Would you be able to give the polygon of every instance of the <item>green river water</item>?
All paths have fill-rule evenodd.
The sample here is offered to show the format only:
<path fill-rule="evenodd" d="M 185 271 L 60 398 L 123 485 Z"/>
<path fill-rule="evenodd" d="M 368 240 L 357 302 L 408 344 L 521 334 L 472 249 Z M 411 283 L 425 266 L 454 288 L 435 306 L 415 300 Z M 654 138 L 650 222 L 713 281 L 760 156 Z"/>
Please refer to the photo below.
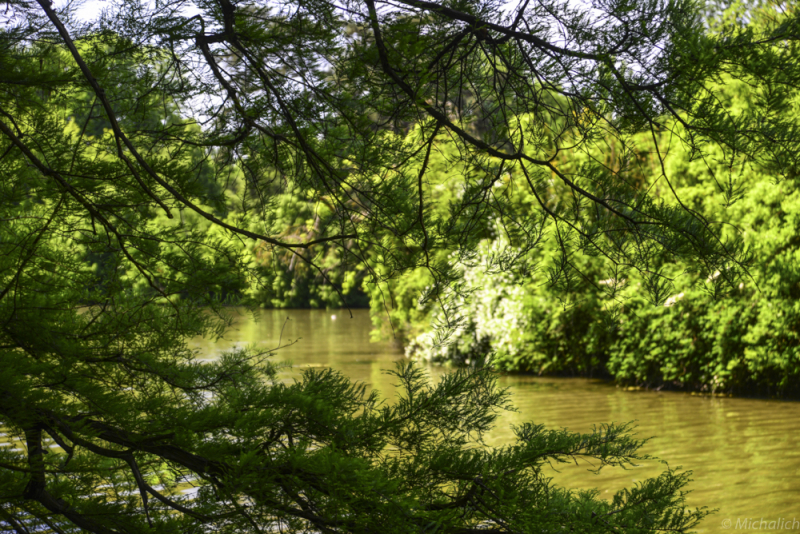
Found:
<path fill-rule="evenodd" d="M 517 412 L 505 414 L 488 441 L 492 444 L 508 443 L 513 437 L 509 425 L 529 421 L 585 433 L 599 423 L 637 421 L 639 437 L 653 437 L 643 451 L 694 472 L 688 504 L 719 510 L 699 527 L 698 532 L 800 531 L 800 451 L 797 438 L 800 433 L 800 403 L 753 399 L 698 396 L 674 392 L 627 391 L 600 380 L 523 376 L 501 376 L 500 385 L 510 389 Z M 367 384 L 391 401 L 395 394 L 391 378 L 382 372 L 404 356 L 389 343 L 370 343 L 370 322 L 367 310 L 341 311 L 303 310 L 265 310 L 255 322 L 248 313 L 235 314 L 234 324 L 223 340 L 214 344 L 200 339 L 194 342 L 202 358 L 211 358 L 234 346 L 253 344 L 268 348 L 294 341 L 274 354 L 277 361 L 291 361 L 292 369 L 284 371 L 287 381 L 307 367 L 330 367 Z M 561 466 L 553 475 L 557 484 L 574 489 L 596 488 L 608 498 L 617 490 L 663 471 L 663 466 L 656 461 L 629 470 L 605 469 L 598 476 L 588 471 L 589 464 Z M 429 371 L 433 378 L 447 370 L 431 366 Z"/>
<path fill-rule="evenodd" d="M 487 441 L 494 446 L 512 441 L 510 425 L 528 421 L 585 433 L 601 423 L 636 421 L 638 437 L 652 437 L 643 451 L 694 472 L 687 504 L 719 510 L 700 525 L 699 533 L 800 531 L 800 450 L 797 438 L 800 433 L 800 403 L 753 399 L 698 396 L 674 392 L 626 391 L 604 381 L 585 379 L 500 376 L 500 385 L 510 389 L 517 412 L 505 413 Z M 371 326 L 367 310 L 353 310 L 352 320 L 347 311 L 296 310 L 265 310 L 256 322 L 248 312 L 233 309 L 234 323 L 223 339 L 215 343 L 201 339 L 191 341 L 202 359 L 212 359 L 231 347 L 255 344 L 265 349 L 292 343 L 275 352 L 275 361 L 290 361 L 293 366 L 282 371 L 285 380 L 292 380 L 308 367 L 329 367 L 370 386 L 390 402 L 396 397 L 391 377 L 382 372 L 404 357 L 391 343 L 370 343 Z M 564 464 L 552 476 L 558 485 L 575 489 L 598 488 L 602 497 L 611 497 L 616 490 L 635 484 L 637 480 L 658 475 L 664 466 L 655 461 L 627 470 L 609 468 L 596 475 L 586 469 L 592 466 Z M 19 447 L 0 431 L 0 446 Z M 437 366 L 427 369 L 433 379 L 448 371 Z"/>

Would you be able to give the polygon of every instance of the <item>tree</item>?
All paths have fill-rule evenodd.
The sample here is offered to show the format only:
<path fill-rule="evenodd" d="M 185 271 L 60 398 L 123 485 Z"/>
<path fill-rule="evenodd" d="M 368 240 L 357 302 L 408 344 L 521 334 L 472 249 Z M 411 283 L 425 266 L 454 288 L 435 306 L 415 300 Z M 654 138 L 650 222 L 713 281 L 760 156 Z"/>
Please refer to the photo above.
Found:
<path fill-rule="evenodd" d="M 659 202 L 626 177 L 636 158 L 637 134 L 670 128 L 700 156 L 709 143 L 725 147 L 733 165 L 752 158 L 786 172 L 797 167 L 798 139 L 792 108 L 799 67 L 786 58 L 798 35 L 797 18 L 787 14 L 761 34 L 740 28 L 709 35 L 692 2 L 606 2 L 585 11 L 564 3 L 522 3 L 514 8 L 491 2 L 352 2 L 234 3 L 230 1 L 121 3 L 90 25 L 71 20 L 75 6 L 55 9 L 48 0 L 9 2 L 2 35 L 0 98 L 2 232 L 0 236 L 0 419 L 19 446 L 0 448 L 0 523 L 15 532 L 264 531 L 379 532 L 643 532 L 691 529 L 705 513 L 684 508 L 686 473 L 670 470 L 604 502 L 591 492 L 574 493 L 552 486 L 541 470 L 545 463 L 593 457 L 599 466 L 628 464 L 643 458 L 627 426 L 604 426 L 585 436 L 528 425 L 517 428 L 517 443 L 496 450 L 485 447 L 480 438 L 509 403 L 487 367 L 458 371 L 432 386 L 409 364 L 394 370 L 402 396 L 390 405 L 334 372 L 311 371 L 292 386 L 280 382 L 266 352 L 240 349 L 206 365 L 195 362 L 186 338 L 222 332 L 225 304 L 260 282 L 248 246 L 274 247 L 317 269 L 316 250 L 334 245 L 349 264 L 360 264 L 376 283 L 420 267 L 434 281 L 424 298 L 440 304 L 451 324 L 458 323 L 447 296 L 458 293 L 458 274 L 450 262 L 467 261 L 491 214 L 508 236 L 509 247 L 496 255 L 497 269 L 519 269 L 547 233 L 560 244 L 550 270 L 553 284 L 569 289 L 576 254 L 602 255 L 610 267 L 641 270 L 658 302 L 670 280 L 650 267 L 654 255 L 671 254 L 695 269 L 718 270 L 720 283 L 734 284 L 745 273 L 747 255 L 733 235 L 680 203 Z M 282 238 L 271 207 L 282 190 L 331 206 L 334 222 L 307 241 Z M 438 138 L 447 136 L 457 147 L 454 169 L 463 186 L 441 215 L 433 211 L 425 172 Z M 712 80 L 723 73 L 757 84 L 765 98 L 759 112 L 735 121 L 728 116 Z M 574 152 L 595 155 L 608 135 L 618 140 L 618 156 L 565 172 L 555 159 Z M 538 201 L 537 211 L 522 214 L 501 192 L 525 185 Z M 735 200 L 733 182 L 724 191 Z"/>

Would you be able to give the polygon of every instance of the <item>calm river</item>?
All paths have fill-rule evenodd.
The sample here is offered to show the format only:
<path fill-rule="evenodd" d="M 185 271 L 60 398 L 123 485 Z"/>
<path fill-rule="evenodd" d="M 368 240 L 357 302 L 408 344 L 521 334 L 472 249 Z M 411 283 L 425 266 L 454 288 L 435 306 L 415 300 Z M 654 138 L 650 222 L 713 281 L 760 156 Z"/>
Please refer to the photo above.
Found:
<path fill-rule="evenodd" d="M 762 532 L 771 532 L 767 524 L 760 530 L 758 521 L 785 521 L 785 529 L 800 533 L 800 451 L 797 438 L 800 433 L 800 403 L 731 398 L 714 398 L 670 392 L 624 391 L 602 381 L 586 379 L 545 378 L 525 376 L 502 376 L 499 384 L 509 388 L 518 412 L 505 415 L 489 441 L 494 444 L 508 443 L 513 437 L 508 425 L 528 421 L 583 432 L 589 431 L 593 424 L 637 421 L 639 437 L 653 437 L 643 451 L 668 461 L 671 466 L 694 470 L 689 505 L 719 510 L 703 523 L 698 531 L 708 533 L 743 530 L 735 528 L 738 521 L 756 520 L 752 526 Z M 389 399 L 394 397 L 393 381 L 381 371 L 392 367 L 403 354 L 388 343 L 371 343 L 369 333 L 371 326 L 367 310 L 354 310 L 352 320 L 347 311 L 295 310 L 265 310 L 257 323 L 245 312 L 239 314 L 224 340 L 214 344 L 200 340 L 196 342 L 203 358 L 214 358 L 221 350 L 254 343 L 267 348 L 290 342 L 296 343 L 277 352 L 276 361 L 290 361 L 294 366 L 285 372 L 287 380 L 307 367 L 331 367 L 358 381 L 363 381 Z M 588 465 L 568 465 L 553 475 L 557 483 L 568 488 L 597 488 L 609 498 L 614 491 L 661 472 L 660 463 L 651 463 L 628 470 L 608 469 L 597 475 L 587 472 Z M 431 367 L 430 372 L 434 377 L 445 370 Z M 733 528 L 725 529 L 722 522 L 728 518 Z"/>

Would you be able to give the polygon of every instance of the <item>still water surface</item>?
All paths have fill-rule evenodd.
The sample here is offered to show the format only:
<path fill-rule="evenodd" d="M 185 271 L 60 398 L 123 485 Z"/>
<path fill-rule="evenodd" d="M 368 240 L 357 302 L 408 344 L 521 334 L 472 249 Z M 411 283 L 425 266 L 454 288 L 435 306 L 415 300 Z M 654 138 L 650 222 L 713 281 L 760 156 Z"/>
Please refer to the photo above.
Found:
<path fill-rule="evenodd" d="M 751 399 L 702 397 L 673 392 L 625 391 L 599 380 L 521 376 L 501 376 L 499 385 L 509 388 L 518 412 L 505 414 L 488 441 L 495 445 L 509 443 L 513 436 L 509 426 L 529 421 L 578 432 L 588 432 L 594 424 L 636 421 L 638 437 L 653 437 L 643 451 L 694 472 L 688 505 L 720 510 L 697 529 L 703 533 L 725 532 L 722 521 L 730 518 L 734 531 L 738 520 L 787 521 L 790 528 L 794 517 L 800 522 L 800 403 Z M 291 361 L 292 366 L 283 372 L 289 381 L 307 367 L 330 367 L 355 380 L 362 381 L 391 401 L 395 395 L 391 377 L 381 372 L 402 358 L 402 353 L 388 343 L 370 343 L 371 326 L 367 310 L 353 310 L 352 320 L 347 311 L 298 310 L 263 310 L 257 322 L 247 312 L 235 313 L 234 325 L 220 342 L 195 340 L 201 358 L 209 359 L 232 347 L 253 344 L 268 348 L 295 342 L 275 353 L 275 361 Z M 607 469 L 597 476 L 587 471 L 588 464 L 562 466 L 554 476 L 556 483 L 574 489 L 598 488 L 602 496 L 610 498 L 616 490 L 660 473 L 664 467 L 655 461 L 629 470 Z M 428 369 L 434 379 L 446 370 L 434 367 Z"/>

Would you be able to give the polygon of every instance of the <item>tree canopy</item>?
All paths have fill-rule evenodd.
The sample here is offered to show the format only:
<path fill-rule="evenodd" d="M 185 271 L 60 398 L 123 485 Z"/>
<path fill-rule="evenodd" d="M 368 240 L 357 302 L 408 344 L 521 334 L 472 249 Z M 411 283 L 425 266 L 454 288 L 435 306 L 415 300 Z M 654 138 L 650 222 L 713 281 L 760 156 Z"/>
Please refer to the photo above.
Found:
<path fill-rule="evenodd" d="M 730 205 L 741 194 L 732 169 L 755 162 L 784 177 L 797 173 L 798 137 L 796 114 L 800 67 L 792 58 L 800 28 L 795 12 L 782 10 L 757 32 L 740 20 L 709 29 L 698 5 L 690 1 L 524 2 L 399 0 L 255 2 L 120 2 L 89 23 L 78 18 L 78 5 L 14 0 L 1 15 L 0 51 L 0 422 L 16 446 L 0 448 L 0 525 L 21 534 L 42 529 L 57 532 L 422 532 L 647 532 L 691 529 L 705 513 L 684 508 L 686 473 L 670 469 L 604 502 L 593 492 L 572 492 L 553 486 L 542 469 L 547 463 L 593 457 L 599 466 L 624 466 L 644 458 L 625 424 L 580 435 L 529 424 L 516 429 L 517 442 L 492 450 L 481 439 L 509 400 L 488 368 L 461 370 L 432 385 L 410 364 L 395 369 L 400 399 L 386 402 L 334 372 L 309 371 L 296 384 L 283 384 L 267 350 L 234 350 L 213 363 L 199 363 L 186 341 L 192 336 L 219 335 L 226 326 L 225 306 L 264 281 L 250 251 L 256 246 L 332 276 L 318 251 L 335 249 L 336 270 L 361 269 L 372 285 L 423 268 L 433 281 L 420 300 L 441 306 L 445 329 L 460 321 L 453 303 L 466 295 L 456 264 L 472 261 L 477 242 L 491 230 L 505 233 L 507 245 L 492 255 L 490 269 L 525 273 L 535 269 L 527 255 L 547 238 L 558 245 L 546 267 L 551 285 L 569 291 L 571 279 L 584 276 L 576 257 L 603 257 L 611 280 L 623 269 L 639 270 L 655 303 L 665 300 L 671 280 L 655 266 L 663 255 L 680 259 L 690 271 L 709 273 L 723 291 L 747 275 L 748 254 L 736 232 L 686 206 L 678 196 L 657 196 L 634 177 L 645 161 L 668 190 L 664 140 L 685 146 L 694 160 L 721 151 L 729 174 L 709 173 Z M 280 226 L 278 214 L 288 192 L 315 205 L 313 231 L 298 234 Z M 455 193 L 444 198 L 428 178 L 429 166 L 445 141 Z M 752 85 L 754 103 L 747 114 L 731 114 L 723 87 L 730 78 Z M 534 204 L 513 201 L 524 190 Z"/>

